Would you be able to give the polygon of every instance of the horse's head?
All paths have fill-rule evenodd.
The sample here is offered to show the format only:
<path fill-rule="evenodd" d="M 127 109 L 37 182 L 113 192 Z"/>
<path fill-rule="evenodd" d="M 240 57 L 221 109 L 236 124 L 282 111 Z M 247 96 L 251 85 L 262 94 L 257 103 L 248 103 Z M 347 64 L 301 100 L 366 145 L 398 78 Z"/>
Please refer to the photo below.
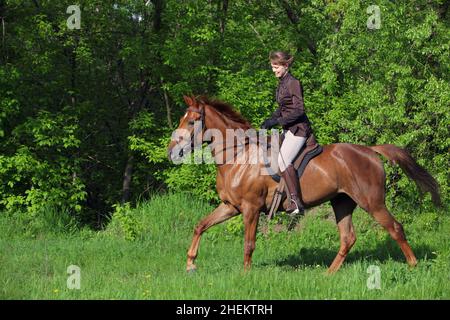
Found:
<path fill-rule="evenodd" d="M 183 96 L 185 102 L 187 106 L 185 114 L 181 117 L 178 128 L 172 133 L 172 138 L 168 147 L 168 159 L 174 161 L 179 161 L 193 149 L 195 145 L 201 146 L 202 142 L 201 134 L 204 130 L 205 114 L 205 106 L 203 103 L 199 102 L 193 97 Z"/>

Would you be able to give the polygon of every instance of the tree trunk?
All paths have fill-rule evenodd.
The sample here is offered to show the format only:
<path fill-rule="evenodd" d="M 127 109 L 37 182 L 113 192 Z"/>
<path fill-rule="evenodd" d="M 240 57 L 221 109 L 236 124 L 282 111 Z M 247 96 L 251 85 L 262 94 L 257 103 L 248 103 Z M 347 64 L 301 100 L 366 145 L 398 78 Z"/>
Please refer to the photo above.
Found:
<path fill-rule="evenodd" d="M 2 51 L 2 55 L 4 60 L 5 61 L 1 64 L 6 63 L 7 59 L 5 43 L 5 38 L 6 34 L 5 25 L 6 7 L 4 1 L 0 1 L 0 14 L 2 39 L 2 47 L 1 45 Z"/>
<path fill-rule="evenodd" d="M 133 168 L 133 162 L 134 158 L 133 155 L 129 155 L 124 172 L 123 180 L 121 204 L 123 204 L 127 202 L 129 202 L 131 193 L 131 184 Z"/>
<path fill-rule="evenodd" d="M 306 45 L 311 53 L 312 53 L 315 57 L 317 52 L 315 43 L 306 35 L 302 34 L 301 31 L 299 31 L 297 26 L 300 21 L 300 19 L 292 8 L 287 0 L 280 0 L 282 6 L 285 10 L 288 17 L 291 22 L 295 27 L 301 38 L 305 41 Z"/>
<path fill-rule="evenodd" d="M 173 128 L 173 124 L 171 118 L 171 108 L 168 95 L 166 90 L 163 88 L 162 89 L 166 108 L 167 118 L 168 124 L 170 128 Z M 163 87 L 163 80 L 161 78 L 161 87 Z"/>
<path fill-rule="evenodd" d="M 156 32 L 160 32 L 159 31 L 161 28 L 162 17 L 161 19 L 163 8 L 163 0 L 152 0 L 153 3 L 155 8 L 155 16 L 153 22 L 153 27 Z"/>
<path fill-rule="evenodd" d="M 74 47 L 70 55 L 71 71 L 71 99 L 72 107 L 75 107 L 76 101 L 75 93 L 76 87 L 76 71 L 77 67 L 76 60 L 76 52 L 75 54 L 76 47 Z M 76 41 L 77 43 L 79 42 L 77 41 Z"/>
<path fill-rule="evenodd" d="M 223 0 L 222 5 L 221 11 L 223 11 L 219 14 L 221 15 L 220 20 L 220 31 L 222 38 L 224 35 L 226 23 L 226 20 L 228 8 L 228 0 Z"/>

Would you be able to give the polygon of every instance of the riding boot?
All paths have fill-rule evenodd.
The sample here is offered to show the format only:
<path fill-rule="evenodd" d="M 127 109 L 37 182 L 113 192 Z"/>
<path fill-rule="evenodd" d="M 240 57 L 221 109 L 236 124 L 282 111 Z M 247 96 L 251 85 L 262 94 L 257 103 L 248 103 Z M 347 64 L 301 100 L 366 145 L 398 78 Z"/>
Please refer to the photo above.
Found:
<path fill-rule="evenodd" d="M 299 197 L 300 189 L 299 180 L 297 176 L 296 171 L 292 164 L 287 167 L 285 171 L 281 173 L 286 183 L 286 185 L 290 195 L 291 201 L 287 208 L 286 207 L 286 212 L 290 214 L 298 214 L 296 213 L 304 214 L 304 208 L 302 202 Z"/>

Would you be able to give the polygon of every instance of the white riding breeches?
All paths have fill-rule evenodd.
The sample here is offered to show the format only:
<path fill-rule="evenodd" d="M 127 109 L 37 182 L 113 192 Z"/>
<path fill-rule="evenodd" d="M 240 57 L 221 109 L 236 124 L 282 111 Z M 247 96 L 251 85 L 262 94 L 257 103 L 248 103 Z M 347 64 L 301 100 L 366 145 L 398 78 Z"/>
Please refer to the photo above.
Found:
<path fill-rule="evenodd" d="M 278 155 L 278 166 L 283 173 L 289 165 L 292 164 L 295 158 L 302 147 L 306 141 L 306 137 L 301 137 L 295 136 L 290 130 L 286 130 L 285 137 L 281 146 L 280 151 Z"/>

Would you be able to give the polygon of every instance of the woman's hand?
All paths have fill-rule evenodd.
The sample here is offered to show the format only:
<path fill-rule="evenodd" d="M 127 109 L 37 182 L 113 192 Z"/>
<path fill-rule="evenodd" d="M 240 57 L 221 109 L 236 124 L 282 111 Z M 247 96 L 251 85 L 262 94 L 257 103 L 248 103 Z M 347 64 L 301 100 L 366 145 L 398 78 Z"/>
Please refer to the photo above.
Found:
<path fill-rule="evenodd" d="M 270 129 L 276 125 L 278 124 L 278 120 L 270 118 L 270 119 L 265 120 L 261 126 L 261 129 Z"/>

